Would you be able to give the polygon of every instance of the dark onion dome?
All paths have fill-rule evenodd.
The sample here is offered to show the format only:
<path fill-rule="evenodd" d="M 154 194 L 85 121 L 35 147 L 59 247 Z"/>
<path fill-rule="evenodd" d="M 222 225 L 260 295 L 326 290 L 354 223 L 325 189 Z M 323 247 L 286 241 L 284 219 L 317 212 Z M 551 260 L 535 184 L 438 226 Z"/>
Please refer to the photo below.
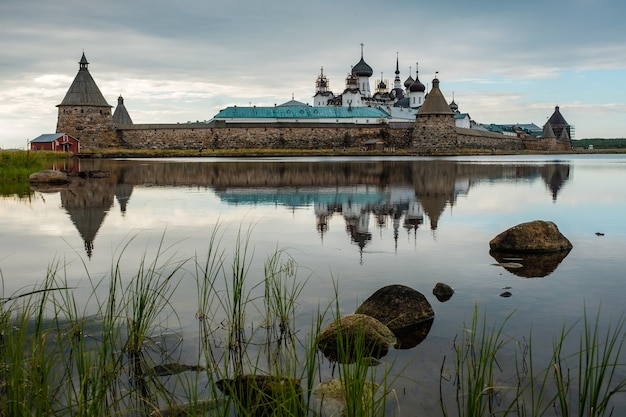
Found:
<path fill-rule="evenodd" d="M 410 92 L 425 92 L 426 89 L 425 85 L 420 82 L 416 72 L 416 78 L 410 86 L 408 87 Z"/>
<path fill-rule="evenodd" d="M 352 68 L 352 73 L 357 76 L 360 77 L 371 77 L 373 74 L 373 70 L 364 60 L 362 56 L 359 62 Z"/>
<path fill-rule="evenodd" d="M 409 76 L 404 82 L 404 87 L 408 89 L 414 81 L 414 80 L 409 74 Z"/>
<path fill-rule="evenodd" d="M 391 90 L 390 95 L 392 98 L 396 99 L 400 99 L 404 97 L 404 90 L 401 88 L 395 88 Z"/>
<path fill-rule="evenodd" d="M 382 90 L 387 88 L 387 86 L 385 82 L 381 79 L 378 85 L 378 88 Z"/>
<path fill-rule="evenodd" d="M 449 106 L 452 111 L 456 113 L 458 110 L 458 106 L 453 99 Z"/>

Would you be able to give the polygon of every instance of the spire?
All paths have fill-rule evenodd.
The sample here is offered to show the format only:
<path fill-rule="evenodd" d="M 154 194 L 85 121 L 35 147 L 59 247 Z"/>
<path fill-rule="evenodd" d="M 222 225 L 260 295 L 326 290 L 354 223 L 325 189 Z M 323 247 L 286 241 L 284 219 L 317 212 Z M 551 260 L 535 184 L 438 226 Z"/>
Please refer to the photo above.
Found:
<path fill-rule="evenodd" d="M 399 62 L 398 51 L 397 53 L 396 66 L 395 75 L 396 73 L 396 77 L 399 81 L 399 73 L 400 75 L 399 66 Z"/>
<path fill-rule="evenodd" d="M 86 58 L 84 52 L 83 52 L 81 60 L 79 62 L 79 70 L 88 70 L 88 67 L 89 63 Z"/>
<path fill-rule="evenodd" d="M 97 86 L 88 69 L 88 62 L 83 51 L 82 57 L 79 63 L 79 70 L 72 84 L 66 94 L 63 100 L 59 106 L 70 106 L 81 105 L 105 107 L 113 107 L 109 105 Z"/>

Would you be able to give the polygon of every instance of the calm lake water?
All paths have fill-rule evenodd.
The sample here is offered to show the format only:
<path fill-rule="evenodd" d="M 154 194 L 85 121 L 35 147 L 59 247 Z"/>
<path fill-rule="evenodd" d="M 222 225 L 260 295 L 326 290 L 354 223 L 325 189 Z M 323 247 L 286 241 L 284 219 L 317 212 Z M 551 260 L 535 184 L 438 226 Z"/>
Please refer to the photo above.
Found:
<path fill-rule="evenodd" d="M 107 276 L 115 262 L 130 276 L 136 272 L 142 258 L 152 260 L 160 245 L 167 259 L 205 258 L 213 232 L 218 227 L 219 245 L 229 257 L 234 253 L 239 234 L 247 244 L 250 267 L 247 280 L 250 289 L 263 278 L 263 262 L 278 249 L 283 249 L 298 263 L 298 280 L 305 286 L 297 301 L 296 318 L 303 335 L 320 307 L 325 308 L 334 298 L 337 287 L 341 313 L 350 313 L 377 289 L 390 284 L 405 284 L 424 294 L 435 310 L 435 319 L 425 340 L 410 349 L 392 351 L 386 358 L 402 376 L 393 382 L 402 408 L 438 411 L 439 381 L 444 356 L 443 376 L 452 374 L 453 346 L 477 307 L 480 314 L 486 313 L 488 323 L 499 324 L 512 313 L 505 326 L 506 337 L 519 341 L 531 335 L 537 355 L 551 352 L 552 341 L 564 325 L 572 325 L 582 317 L 585 307 L 593 319 L 600 309 L 600 327 L 624 315 L 626 224 L 626 155 L 554 155 L 536 156 L 421 158 L 308 158 L 120 160 L 74 160 L 66 167 L 78 171 L 108 170 L 109 178 L 84 180 L 80 187 L 34 191 L 29 197 L 0 196 L 0 266 L 5 296 L 27 291 L 41 282 L 52 265 L 62 265 L 67 281 L 85 301 L 85 312 L 89 312 L 90 276 L 93 281 Z M 535 260 L 521 269 L 504 270 L 490 254 L 488 243 L 496 234 L 516 224 L 537 219 L 553 221 L 574 246 L 566 257 L 543 264 Z M 178 316 L 174 325 L 185 340 L 182 349 L 193 350 L 197 329 L 197 289 L 190 266 L 170 301 Z M 437 281 L 451 285 L 456 291 L 450 300 L 441 303 L 431 293 Z M 260 318 L 252 311 L 247 317 L 252 328 Z M 323 365 L 321 379 L 331 374 L 331 365 Z M 574 351 L 579 339 L 572 338 Z"/>

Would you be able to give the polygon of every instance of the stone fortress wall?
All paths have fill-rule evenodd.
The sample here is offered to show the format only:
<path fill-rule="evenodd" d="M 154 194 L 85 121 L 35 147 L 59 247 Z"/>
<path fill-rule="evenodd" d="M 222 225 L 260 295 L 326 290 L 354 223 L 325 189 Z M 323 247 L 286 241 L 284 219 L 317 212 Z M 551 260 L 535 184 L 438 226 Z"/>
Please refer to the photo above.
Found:
<path fill-rule="evenodd" d="M 407 148 L 411 142 L 411 128 L 393 128 L 384 124 L 361 125 L 347 124 L 341 125 L 321 126 L 317 124 L 296 123 L 246 124 L 223 126 L 208 125 L 204 123 L 193 123 L 191 124 L 141 124 L 118 128 L 119 145 L 123 147 L 142 149 L 229 149 L 244 148 L 248 149 L 261 148 L 322 149 L 349 147 L 361 147 L 368 140 L 383 139 L 386 147 Z"/>

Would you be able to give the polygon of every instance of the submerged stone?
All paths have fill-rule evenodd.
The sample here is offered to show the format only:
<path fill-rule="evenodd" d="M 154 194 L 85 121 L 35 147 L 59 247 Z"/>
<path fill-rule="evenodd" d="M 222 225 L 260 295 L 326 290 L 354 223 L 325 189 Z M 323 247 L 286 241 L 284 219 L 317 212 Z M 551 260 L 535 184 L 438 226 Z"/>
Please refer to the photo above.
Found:
<path fill-rule="evenodd" d="M 438 282 L 433 289 L 433 294 L 440 302 L 444 302 L 450 299 L 454 293 L 454 291 L 452 287 L 447 284 L 439 282 Z"/>
<path fill-rule="evenodd" d="M 258 417 L 266 417 L 280 415 L 305 416 L 302 394 L 302 388 L 299 380 L 289 378 L 267 375 L 244 374 L 231 379 L 223 379 L 216 382 L 217 387 L 224 393 L 232 397 L 235 405 L 240 411 L 239 415 Z"/>
<path fill-rule="evenodd" d="M 386 355 L 390 346 L 396 344 L 396 338 L 389 328 L 373 317 L 362 314 L 350 314 L 343 316 L 329 324 L 320 334 L 318 340 L 318 347 L 328 359 L 342 363 L 354 363 L 360 360 L 365 365 L 377 364 L 373 359 L 377 359 Z"/>
<path fill-rule="evenodd" d="M 313 409 L 318 413 L 315 415 L 326 416 L 341 416 L 346 415 L 345 411 L 347 398 L 346 388 L 341 378 L 335 378 L 320 383 L 313 391 Z M 371 404 L 378 389 L 379 385 L 368 380 L 364 380 L 361 395 L 361 401 L 364 407 L 366 407 Z"/>

